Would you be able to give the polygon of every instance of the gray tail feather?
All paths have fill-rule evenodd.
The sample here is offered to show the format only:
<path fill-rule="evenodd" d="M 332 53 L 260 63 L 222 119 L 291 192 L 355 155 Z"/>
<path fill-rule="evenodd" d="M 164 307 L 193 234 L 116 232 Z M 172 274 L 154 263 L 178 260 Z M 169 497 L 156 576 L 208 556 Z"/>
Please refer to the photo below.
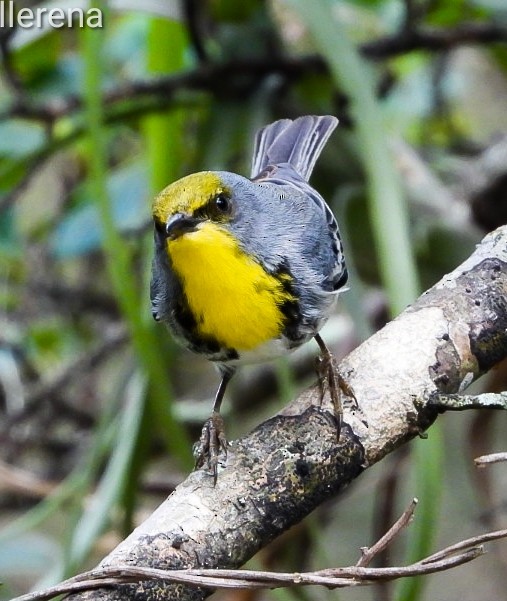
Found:
<path fill-rule="evenodd" d="M 281 163 L 289 163 L 301 177 L 308 181 L 318 158 L 328 139 L 338 123 L 337 117 L 326 115 L 328 116 L 303 116 L 294 120 L 282 119 L 264 127 L 256 134 L 251 172 L 251 177 L 255 178 L 269 165 L 275 165 Z"/>

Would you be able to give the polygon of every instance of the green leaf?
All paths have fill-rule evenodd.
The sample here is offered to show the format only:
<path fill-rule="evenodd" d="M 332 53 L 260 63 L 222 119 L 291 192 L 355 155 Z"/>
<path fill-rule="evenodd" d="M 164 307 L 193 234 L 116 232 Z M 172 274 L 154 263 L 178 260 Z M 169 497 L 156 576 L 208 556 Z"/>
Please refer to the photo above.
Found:
<path fill-rule="evenodd" d="M 115 225 L 118 230 L 122 232 L 138 228 L 149 221 L 150 217 L 149 211 L 150 203 L 147 197 L 148 179 L 145 167 L 140 163 L 134 163 L 128 166 L 117 169 L 108 176 L 107 187 L 108 196 Z M 59 258 L 72 258 L 98 249 L 103 243 L 103 229 L 98 211 L 88 190 L 82 195 L 84 199 L 84 205 L 68 212 L 58 225 L 50 240 L 52 251 Z"/>
<path fill-rule="evenodd" d="M 132 259 L 128 248 L 118 231 L 108 196 L 106 171 L 107 155 L 104 108 L 101 93 L 101 83 L 104 75 L 102 71 L 102 40 L 103 32 L 85 29 L 83 37 L 83 49 L 85 57 L 85 76 L 84 86 L 86 115 L 89 132 L 87 143 L 87 153 L 90 169 L 89 186 L 97 208 L 104 234 L 103 247 L 108 275 L 124 317 L 128 325 L 132 340 L 139 362 L 149 377 L 153 401 L 151 407 L 157 418 L 157 425 L 168 448 L 182 465 L 190 467 L 193 462 L 188 434 L 176 422 L 171 406 L 171 383 L 168 377 L 165 362 L 159 351 L 159 345 L 153 329 L 153 320 L 148 324 L 140 307 L 145 306 L 141 299 L 149 297 L 146 290 L 140 295 L 133 273 Z M 98 2 L 99 6 L 104 10 L 106 2 Z"/>
<path fill-rule="evenodd" d="M 416 492 L 419 501 L 411 527 L 409 531 L 408 542 L 404 563 L 409 564 L 416 563 L 431 553 L 438 529 L 438 517 L 441 501 L 443 486 L 443 462 L 444 444 L 442 426 L 441 422 L 433 425 L 428 439 L 416 439 L 411 446 L 414 469 Z M 423 587 L 426 580 L 423 576 L 412 578 L 404 578 L 397 583 L 396 600 L 401 601 L 416 601 L 422 598 Z"/>
<path fill-rule="evenodd" d="M 44 127 L 26 121 L 16 120 L 11 120 L 0 123 L 0 155 L 15 159 L 22 157 L 31 153 L 40 148 L 44 144 L 45 138 Z"/>

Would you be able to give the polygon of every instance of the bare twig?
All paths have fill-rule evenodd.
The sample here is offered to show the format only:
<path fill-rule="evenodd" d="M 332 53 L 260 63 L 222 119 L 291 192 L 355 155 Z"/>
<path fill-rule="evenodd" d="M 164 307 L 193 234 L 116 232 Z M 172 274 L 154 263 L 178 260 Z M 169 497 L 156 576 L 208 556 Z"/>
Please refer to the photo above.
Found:
<path fill-rule="evenodd" d="M 492 541 L 502 539 L 507 537 L 507 529 L 494 531 L 466 539 L 433 554 L 420 562 L 418 563 L 432 563 L 443 559 L 451 555 L 466 549 L 476 547 Z"/>
<path fill-rule="evenodd" d="M 415 497 L 408 507 L 393 525 L 375 544 L 370 547 L 365 547 L 361 548 L 362 555 L 356 565 L 359 567 L 365 567 L 369 565 L 375 556 L 381 552 L 391 543 L 401 530 L 407 526 L 412 518 L 418 501 Z"/>
<path fill-rule="evenodd" d="M 385 474 L 378 486 L 375 496 L 376 501 L 374 509 L 373 524 L 374 540 L 378 539 L 381 535 L 394 520 L 396 501 L 398 497 L 400 485 L 404 478 L 402 467 L 408 456 L 407 447 L 402 447 L 394 452 L 389 459 L 387 469 Z M 374 594 L 374 598 L 378 601 L 391 601 L 392 597 L 391 588 L 391 583 L 387 581 L 379 581 L 376 585 Z M 375 559 L 375 563 L 376 567 L 387 567 L 391 562 L 391 548 L 387 547 L 378 553 Z"/>
<path fill-rule="evenodd" d="M 507 41 L 507 28 L 493 23 L 464 23 L 454 28 L 448 28 L 432 29 L 428 28 L 412 29 L 388 36 L 363 44 L 360 49 L 364 56 L 373 59 L 383 59 L 417 50 L 423 50 L 431 52 L 437 52 L 450 49 L 465 44 L 484 44 Z"/>
<path fill-rule="evenodd" d="M 24 158 L 24 177 L 15 185 L 11 188 L 9 192 L 0 198 L 0 213 L 12 205 L 19 196 L 26 188 L 37 174 L 42 166 L 59 150 L 77 139 L 84 130 L 84 127 L 77 127 L 64 136 L 58 139 L 51 139 L 42 147 L 35 150 L 31 155 Z M 9 115 L 0 117 L 0 122 L 5 119 L 9 118 Z"/>
<path fill-rule="evenodd" d="M 193 0 L 184 0 L 182 5 L 190 40 L 194 51 L 200 63 L 205 63 L 209 62 L 209 58 L 205 43 L 203 39 L 203 31 L 202 33 L 204 17 L 203 9 L 207 4 Z"/>
<path fill-rule="evenodd" d="M 2 28 L 0 35 L 0 57 L 4 72 L 5 78 L 10 87 L 12 92 L 18 97 L 22 92 L 22 85 L 19 77 L 13 66 L 9 43 L 15 31 L 15 28 Z"/>
<path fill-rule="evenodd" d="M 279 573 L 245 570 L 213 569 L 165 570 L 126 566 L 106 567 L 83 573 L 45 590 L 18 597 L 12 601 L 41 601 L 51 599 L 58 595 L 68 593 L 152 580 L 183 583 L 194 586 L 209 588 L 258 589 L 313 585 L 321 585 L 330 588 L 340 588 L 369 585 L 378 580 L 389 580 L 443 571 L 470 561 L 483 554 L 481 543 L 507 537 L 507 530 L 489 533 L 462 541 L 411 565 L 391 568 L 370 568 L 358 565 L 342 568 L 329 569 L 305 573 Z M 392 539 L 409 522 L 415 507 L 415 500 L 385 536 L 369 549 L 379 549 Z"/>
<path fill-rule="evenodd" d="M 257 90 L 259 80 L 276 72 L 289 79 L 297 78 L 307 73 L 326 70 L 325 62 L 319 57 L 311 56 L 304 57 L 271 57 L 267 59 L 237 59 L 211 65 L 205 64 L 184 73 L 142 81 L 131 81 L 104 94 L 104 103 L 107 108 L 114 104 L 155 96 L 163 98 L 166 107 L 173 102 L 174 94 L 183 91 L 206 91 L 224 93 L 226 88 L 228 94 L 239 92 L 243 93 L 245 89 Z M 45 120 L 50 115 L 52 120 L 69 115 L 82 107 L 82 99 L 74 94 L 58 101 L 54 101 L 49 105 L 34 107 L 32 103 L 17 103 L 0 116 L 0 121 L 9 117 L 20 117 Z"/>
<path fill-rule="evenodd" d="M 110 357 L 114 351 L 126 343 L 128 339 L 128 335 L 123 327 L 117 327 L 107 335 L 103 341 L 95 348 L 90 352 L 84 354 L 71 363 L 49 381 L 43 383 L 34 390 L 30 395 L 28 399 L 30 406 L 59 393 L 64 388 L 74 382 L 83 374 L 89 372 L 106 359 Z"/>
<path fill-rule="evenodd" d="M 63 304 L 70 314 L 79 314 L 84 312 L 105 315 L 114 319 L 119 318 L 119 309 L 114 297 L 107 292 L 98 291 L 90 289 L 89 283 L 82 285 L 70 285 L 63 281 L 59 281 L 51 280 L 46 273 L 44 277 L 34 278 L 29 284 L 29 290 L 34 294 L 43 295 L 56 304 Z"/>
<path fill-rule="evenodd" d="M 475 464 L 479 467 L 484 467 L 487 465 L 494 463 L 507 461 L 507 452 L 501 452 L 485 455 L 478 457 L 474 460 Z"/>
<path fill-rule="evenodd" d="M 37 498 L 43 498 L 52 493 L 57 485 L 56 483 L 41 479 L 31 472 L 16 467 L 8 464 L 0 459 L 0 487 L 13 492 L 18 492 Z"/>
<path fill-rule="evenodd" d="M 415 27 L 417 20 L 419 16 L 419 11 L 417 6 L 413 0 L 404 0 L 404 15 L 402 27 L 402 30 L 407 33 L 411 32 Z"/>
<path fill-rule="evenodd" d="M 29 394 L 25 400 L 25 407 L 19 412 L 11 416 L 4 425 L 4 429 L 7 430 L 11 427 L 36 411 L 40 404 L 57 395 L 69 385 L 75 382 L 76 378 L 83 374 L 87 373 L 95 368 L 110 356 L 113 352 L 124 344 L 128 339 L 128 335 L 123 327 L 119 327 L 110 332 L 100 344 L 90 351 L 80 356 L 64 368 L 60 373 L 56 375 L 50 380 L 38 384 L 34 390 Z"/>

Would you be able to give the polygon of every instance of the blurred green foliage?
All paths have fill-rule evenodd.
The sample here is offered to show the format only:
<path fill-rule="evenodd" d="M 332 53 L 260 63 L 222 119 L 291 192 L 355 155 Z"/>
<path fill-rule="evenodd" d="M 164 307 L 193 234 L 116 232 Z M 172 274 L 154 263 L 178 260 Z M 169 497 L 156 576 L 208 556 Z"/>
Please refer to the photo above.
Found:
<path fill-rule="evenodd" d="M 330 202 L 341 223 L 352 278 L 339 312 L 352 323 L 352 336 L 332 323 L 327 332 L 340 355 L 380 325 L 388 312 L 394 314 L 468 255 L 482 233 L 473 218 L 467 175 L 480 161 L 481 152 L 507 129 L 507 11 L 504 0 L 364 0 L 168 2 L 144 2 L 142 10 L 117 2 L 106 12 L 104 30 L 77 30 L 0 31 L 3 66 L 0 79 L 0 353 L 1 461 L 21 469 L 51 486 L 49 494 L 27 493 L 11 482 L 0 491 L 0 580 L 8 583 L 0 591 L 0 599 L 79 570 L 115 543 L 100 536 L 129 532 L 139 513 L 154 504 L 149 488 L 167 491 L 191 468 L 191 444 L 211 406 L 216 379 L 207 365 L 175 348 L 165 331 L 151 321 L 148 298 L 151 251 L 150 205 L 153 194 L 178 177 L 201 169 L 228 169 L 248 174 L 254 131 L 271 120 L 311 113 L 338 115 L 342 123 L 318 165 L 312 182 Z M 416 447 L 414 473 L 422 510 L 421 526 L 409 538 L 407 555 L 412 559 L 429 549 L 440 523 L 439 491 L 442 486 L 443 435 L 438 431 Z M 258 372 L 252 371 L 234 387 L 229 428 L 252 426 L 281 403 L 267 403 L 277 387 L 260 388 L 255 403 L 245 408 L 241 400 Z M 314 517 L 307 527 L 312 544 L 284 570 L 301 570 L 318 560 L 336 566 L 336 542 L 327 542 Z M 277 367 L 278 397 L 287 399 L 313 376 L 307 364 L 304 378 L 295 380 L 291 363 Z M 399 600 L 433 598 L 418 581 L 397 591 Z M 27 549 L 23 565 L 11 566 L 24 543 Z M 368 531 L 361 527 L 356 546 L 368 544 Z M 473 47 L 461 47 L 475 35 L 480 42 Z M 363 511 L 374 511 L 370 494 Z M 324 514 L 339 529 L 347 526 Z"/>

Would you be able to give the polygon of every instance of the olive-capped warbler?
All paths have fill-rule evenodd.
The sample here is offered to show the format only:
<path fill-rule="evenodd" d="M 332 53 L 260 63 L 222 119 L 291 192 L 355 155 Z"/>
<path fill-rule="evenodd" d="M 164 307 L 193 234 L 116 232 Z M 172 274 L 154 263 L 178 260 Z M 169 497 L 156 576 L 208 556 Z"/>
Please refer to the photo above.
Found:
<path fill-rule="evenodd" d="M 305 116 L 294 120 L 282 119 L 262 128 L 256 135 L 250 179 L 234 173 L 222 171 L 205 171 L 186 176 L 165 188 L 156 198 L 153 205 L 155 249 L 151 287 L 152 312 L 155 319 L 165 322 L 174 336 L 182 345 L 216 363 L 222 377 L 215 399 L 212 415 L 205 424 L 196 453 L 198 467 L 206 463 L 216 477 L 219 451 L 226 453 L 226 440 L 219 410 L 227 384 L 238 366 L 243 363 L 267 361 L 290 352 L 314 337 L 319 345 L 323 370 L 320 379 L 327 382 L 338 420 L 340 415 L 339 383 L 330 354 L 318 332 L 326 321 L 347 278 L 341 240 L 335 218 L 322 197 L 308 182 L 316 161 L 338 121 L 334 116 Z"/>

